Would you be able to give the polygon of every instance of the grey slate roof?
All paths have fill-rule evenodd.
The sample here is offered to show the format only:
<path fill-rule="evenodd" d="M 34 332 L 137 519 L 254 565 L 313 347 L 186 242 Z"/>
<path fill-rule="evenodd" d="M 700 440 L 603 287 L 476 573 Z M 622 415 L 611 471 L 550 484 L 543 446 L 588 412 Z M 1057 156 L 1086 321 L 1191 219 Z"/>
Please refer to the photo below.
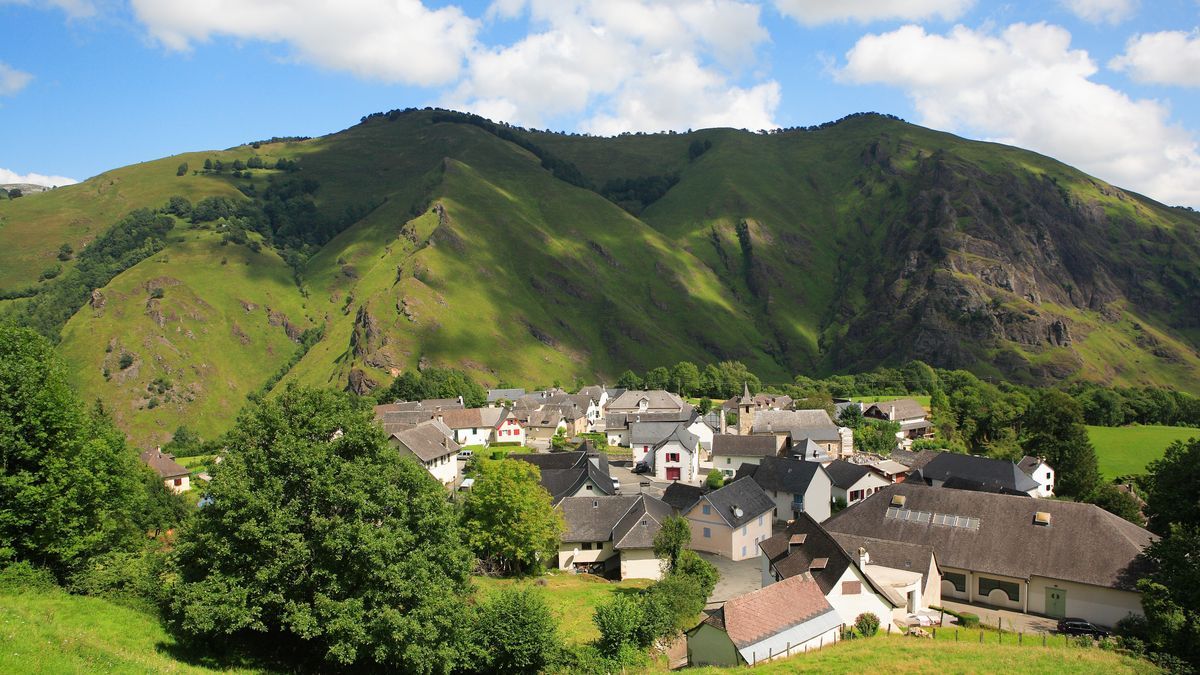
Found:
<path fill-rule="evenodd" d="M 487 392 L 487 402 L 495 402 L 501 399 L 512 401 L 519 399 L 526 394 L 526 390 L 522 388 L 509 388 L 505 389 L 489 389 Z"/>
<path fill-rule="evenodd" d="M 438 413 L 443 423 L 450 429 L 479 428 L 494 428 L 500 425 L 503 420 L 507 418 L 509 412 L 508 408 L 493 407 L 491 408 L 476 408 L 449 410 Z"/>
<path fill-rule="evenodd" d="M 834 486 L 843 489 L 847 489 L 870 472 L 869 466 L 863 465 L 853 464 L 844 460 L 839 459 L 826 464 L 824 468 L 830 477 Z"/>
<path fill-rule="evenodd" d="M 810 438 L 803 438 L 795 442 L 792 446 L 790 452 L 793 456 L 803 458 L 804 461 L 822 463 L 830 461 L 833 459 L 823 447 L 817 444 Z"/>
<path fill-rule="evenodd" d="M 922 592 L 930 580 L 928 572 L 934 559 L 934 549 L 928 545 L 892 541 L 859 535 L 831 532 L 829 533 L 847 553 L 856 557 L 859 548 L 866 548 L 868 555 L 868 563 L 890 568 L 916 572 L 922 574 Z"/>
<path fill-rule="evenodd" d="M 1026 495 L 1032 490 L 1038 489 L 1040 485 L 1011 461 L 949 452 L 940 453 L 915 473 L 912 477 L 922 479 L 927 483 L 931 481 L 943 481 L 943 487 L 1007 494 L 1019 494 Z"/>
<path fill-rule="evenodd" d="M 923 418 L 927 414 L 923 406 L 911 398 L 905 398 L 889 401 L 877 402 L 867 407 L 864 411 L 864 415 L 870 417 L 878 416 L 893 421 Z"/>
<path fill-rule="evenodd" d="M 938 450 L 926 449 L 915 453 L 907 450 L 896 449 L 889 455 L 891 459 L 907 466 L 912 470 L 917 470 L 923 467 L 930 461 L 940 454 Z"/>
<path fill-rule="evenodd" d="M 746 436 L 725 434 L 721 434 L 713 436 L 712 449 L 712 455 L 751 457 L 775 457 L 778 451 L 776 437 L 772 435 L 750 435 Z"/>
<path fill-rule="evenodd" d="M 840 440 L 840 434 L 836 425 L 824 409 L 813 410 L 761 410 L 755 413 L 751 434 L 774 433 L 791 433 L 794 441 L 804 438 L 812 438 L 816 440 Z"/>
<path fill-rule="evenodd" d="M 603 453 L 594 453 L 586 451 L 576 451 L 563 453 L 509 453 L 508 458 L 531 463 L 538 467 L 541 475 L 541 484 L 551 495 L 552 503 L 557 504 L 565 497 L 577 491 L 589 480 L 595 485 L 600 494 L 611 495 L 614 491 L 607 456 Z"/>
<path fill-rule="evenodd" d="M 709 502 L 713 508 L 731 528 L 739 527 L 774 509 L 774 502 L 755 481 L 749 478 L 741 478 L 728 483 L 720 489 L 705 494 L 700 498 Z"/>
<path fill-rule="evenodd" d="M 640 422 L 633 422 L 629 424 L 631 446 L 644 445 L 654 446 L 664 439 L 670 436 L 681 424 L 677 421 L 644 421 Z"/>
<path fill-rule="evenodd" d="M 614 400 L 610 400 L 608 404 L 609 411 L 618 412 L 635 413 L 639 411 L 639 401 L 644 399 L 648 402 L 647 412 L 662 412 L 683 410 L 688 405 L 675 394 L 662 390 L 651 390 L 647 391 L 635 390 L 627 390 Z"/>
<path fill-rule="evenodd" d="M 940 565 L 1024 579 L 1034 576 L 1128 590 L 1146 573 L 1148 564 L 1142 553 L 1157 536 L 1094 505 L 989 493 L 931 487 L 910 481 L 888 486 L 861 502 L 833 516 L 823 524 L 829 531 L 932 546 Z M 887 516 L 893 494 L 906 497 L 903 511 L 964 516 L 979 519 L 978 529 L 937 524 L 935 520 L 903 519 Z M 1038 510 L 1050 513 L 1050 525 L 1036 525 L 1033 518 Z"/>
<path fill-rule="evenodd" d="M 685 513 L 695 505 L 706 491 L 700 487 L 677 482 L 672 482 L 664 491 L 662 500 L 680 513 Z"/>
<path fill-rule="evenodd" d="M 657 451 L 660 448 L 673 441 L 678 442 L 690 452 L 695 452 L 699 443 L 699 437 L 689 431 L 685 425 L 681 423 L 675 423 L 674 429 L 665 437 L 659 440 L 647 454 L 644 461 L 649 468 L 653 470 L 655 466 Z"/>
<path fill-rule="evenodd" d="M 411 428 L 396 433 L 391 436 L 420 459 L 427 462 L 451 454 L 457 454 L 461 448 L 452 438 L 452 431 L 438 420 L 431 420 L 417 425 Z"/>
<path fill-rule="evenodd" d="M 1032 476 L 1033 473 L 1044 461 L 1036 457 L 1025 455 L 1017 464 L 1017 466 L 1021 471 L 1027 475 Z"/>
<path fill-rule="evenodd" d="M 750 476 L 763 490 L 789 493 L 795 495 L 805 493 L 814 478 L 819 474 L 825 474 L 825 469 L 818 463 L 786 458 L 764 457 L 759 465 L 742 464 L 736 474 L 735 479 Z"/>
<path fill-rule="evenodd" d="M 615 549 L 620 550 L 646 548 L 653 548 L 654 540 L 661 528 L 662 522 L 673 514 L 671 507 L 660 500 L 648 495 L 639 495 L 633 506 L 615 526 L 612 533 Z"/>
<path fill-rule="evenodd" d="M 808 514 L 801 512 L 798 517 L 781 532 L 759 543 L 760 550 L 767 556 L 772 568 L 784 579 L 807 574 L 818 584 L 824 594 L 828 594 L 849 567 L 856 564 L 855 559 L 838 542 L 830 532 Z M 875 592 L 884 597 L 888 597 L 864 574 L 868 584 Z M 801 535 L 803 542 L 796 545 L 788 544 L 794 535 Z"/>

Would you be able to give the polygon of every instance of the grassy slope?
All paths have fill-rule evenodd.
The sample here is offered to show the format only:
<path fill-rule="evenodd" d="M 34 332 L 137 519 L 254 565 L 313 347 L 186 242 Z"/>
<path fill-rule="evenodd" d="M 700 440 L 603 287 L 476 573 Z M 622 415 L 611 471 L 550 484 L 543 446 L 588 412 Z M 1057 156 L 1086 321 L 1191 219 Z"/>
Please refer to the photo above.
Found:
<path fill-rule="evenodd" d="M 1088 435 L 1095 449 L 1102 475 L 1108 479 L 1126 475 L 1143 473 L 1150 462 L 1162 457 L 1166 448 L 1174 441 L 1200 437 L 1200 429 L 1183 427 L 1155 426 L 1108 427 L 1088 426 Z"/>
<path fill-rule="evenodd" d="M 1147 662 L 1095 649 L 1083 649 L 1071 647 L 1043 648 L 1039 645 L 987 644 L 981 645 L 970 640 L 956 643 L 940 635 L 935 641 L 895 636 L 880 636 L 870 639 L 843 642 L 814 652 L 759 665 L 749 670 L 754 673 L 777 674 L 802 672 L 813 673 L 851 673 L 874 672 L 903 673 L 994 673 L 998 672 L 1062 674 L 1121 673 L 1155 673 L 1160 671 Z M 712 675 L 729 672 L 726 668 L 703 668 L 688 671 L 700 675 Z"/>
<path fill-rule="evenodd" d="M 541 588 L 543 595 L 559 623 L 560 634 L 564 641 L 577 644 L 589 642 L 599 637 L 599 633 L 591 620 L 596 606 L 608 600 L 613 594 L 630 592 L 648 586 L 651 582 L 647 580 L 633 580 L 622 582 L 612 582 L 588 575 L 560 574 L 552 574 L 542 577 L 547 583 Z M 475 580 L 483 597 L 507 587 L 534 587 L 534 581 L 477 577 Z"/>
<path fill-rule="evenodd" d="M 224 666 L 212 668 L 191 664 L 181 659 L 175 643 L 155 617 L 96 598 L 75 596 L 54 592 L 0 593 L 0 672 L 13 674 L 40 673 L 154 672 L 165 673 L 234 673 L 254 671 Z"/>

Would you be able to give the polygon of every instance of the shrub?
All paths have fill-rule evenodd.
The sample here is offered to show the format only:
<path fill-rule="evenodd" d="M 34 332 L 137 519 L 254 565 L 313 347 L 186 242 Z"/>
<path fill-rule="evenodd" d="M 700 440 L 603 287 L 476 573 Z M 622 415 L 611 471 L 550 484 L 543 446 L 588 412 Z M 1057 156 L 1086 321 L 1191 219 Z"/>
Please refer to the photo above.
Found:
<path fill-rule="evenodd" d="M 725 480 L 724 475 L 720 470 L 712 469 L 708 474 L 705 481 L 706 487 L 711 490 L 715 490 L 721 488 L 724 484 Z"/>
<path fill-rule="evenodd" d="M 189 167 L 187 163 L 183 162 L 178 166 L 176 176 L 183 176 L 187 174 Z"/>
<path fill-rule="evenodd" d="M 161 287 L 153 287 L 150 292 L 150 297 L 153 299 L 162 299 L 164 296 L 164 289 Z"/>
<path fill-rule="evenodd" d="M 1092 648 L 1094 641 L 1090 635 L 1077 635 L 1070 638 L 1070 644 L 1076 647 L 1083 648 Z"/>
<path fill-rule="evenodd" d="M 875 635 L 878 631 L 881 622 L 879 618 L 876 614 L 869 612 L 858 615 L 855 621 L 855 628 L 865 637 L 870 637 Z"/>
<path fill-rule="evenodd" d="M 37 567 L 26 561 L 19 561 L 0 568 L 0 590 L 8 592 L 20 592 L 34 590 L 49 590 L 57 587 L 54 576 L 47 570 Z"/>
<path fill-rule="evenodd" d="M 603 655 L 614 656 L 619 655 L 626 646 L 633 643 L 645 617 L 640 602 L 623 595 L 616 595 L 608 602 L 597 606 L 593 617 L 593 621 L 600 633 L 598 646 Z"/>
<path fill-rule="evenodd" d="M 51 265 L 53 266 L 48 267 L 42 271 L 39 277 L 39 281 L 49 280 L 57 277 L 62 271 L 62 266 L 58 264 Z"/>
<path fill-rule="evenodd" d="M 74 252 L 69 243 L 63 243 L 60 247 L 57 257 L 60 261 L 67 261 L 71 259 Z"/>
<path fill-rule="evenodd" d="M 128 368 L 132 365 L 134 361 L 134 357 L 127 352 L 123 352 L 120 357 L 118 364 L 120 369 L 123 370 Z"/>
<path fill-rule="evenodd" d="M 480 607 L 477 615 L 474 639 L 481 652 L 479 669 L 486 672 L 511 673 L 541 672 L 555 655 L 558 642 L 556 622 L 540 591 L 527 588 L 523 589 L 506 589 L 488 599 Z"/>
<path fill-rule="evenodd" d="M 1117 639 L 1118 646 L 1131 654 L 1135 656 L 1142 656 L 1145 652 L 1145 643 L 1139 638 L 1131 636 L 1119 636 Z"/>
<path fill-rule="evenodd" d="M 677 565 L 676 574 L 685 576 L 690 579 L 695 586 L 698 593 L 706 599 L 712 592 L 721 575 L 715 566 L 702 558 L 694 551 L 686 549 L 681 551 Z"/>
<path fill-rule="evenodd" d="M 973 613 L 965 612 L 963 613 L 958 613 L 959 625 L 965 628 L 972 628 L 979 627 L 980 623 L 979 616 Z"/>

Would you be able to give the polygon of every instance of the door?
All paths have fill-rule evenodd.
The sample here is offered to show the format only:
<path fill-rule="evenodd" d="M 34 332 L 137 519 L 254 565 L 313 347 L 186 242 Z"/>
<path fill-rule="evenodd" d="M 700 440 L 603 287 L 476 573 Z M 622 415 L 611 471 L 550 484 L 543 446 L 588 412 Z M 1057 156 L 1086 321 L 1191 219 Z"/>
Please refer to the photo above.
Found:
<path fill-rule="evenodd" d="M 917 592 L 914 590 L 910 590 L 907 595 L 907 614 L 915 614 L 917 610 Z"/>
<path fill-rule="evenodd" d="M 672 481 L 677 481 L 680 479 L 680 475 L 681 469 L 678 467 L 670 467 L 666 469 L 666 479 Z"/>
<path fill-rule="evenodd" d="M 1056 618 L 1066 618 L 1066 589 L 1046 588 L 1046 615 Z"/>

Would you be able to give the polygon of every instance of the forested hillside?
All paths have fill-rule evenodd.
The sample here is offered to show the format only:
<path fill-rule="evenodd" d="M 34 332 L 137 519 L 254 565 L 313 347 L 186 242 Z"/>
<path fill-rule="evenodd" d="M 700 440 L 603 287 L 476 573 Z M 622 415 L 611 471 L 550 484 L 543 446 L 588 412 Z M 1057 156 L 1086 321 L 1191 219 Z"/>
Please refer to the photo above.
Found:
<path fill-rule="evenodd" d="M 408 369 L 437 364 L 464 369 L 485 383 L 546 384 L 556 379 L 612 380 L 626 367 L 641 370 L 664 363 L 739 360 L 768 382 L 854 371 L 915 359 L 1026 383 L 1071 379 L 1200 388 L 1200 216 L 1123 191 L 1043 156 L 1006 146 L 968 141 L 880 115 L 858 115 L 821 127 L 760 134 L 728 129 L 598 138 L 521 130 L 454 112 L 427 110 L 370 115 L 350 129 L 318 139 L 273 139 L 219 151 L 189 153 L 109 171 L 81 184 L 0 202 L 0 313 L 59 341 L 86 398 L 100 398 L 135 441 L 163 441 L 184 421 L 206 435 L 224 429 L 247 398 L 293 381 L 369 391 Z"/>

